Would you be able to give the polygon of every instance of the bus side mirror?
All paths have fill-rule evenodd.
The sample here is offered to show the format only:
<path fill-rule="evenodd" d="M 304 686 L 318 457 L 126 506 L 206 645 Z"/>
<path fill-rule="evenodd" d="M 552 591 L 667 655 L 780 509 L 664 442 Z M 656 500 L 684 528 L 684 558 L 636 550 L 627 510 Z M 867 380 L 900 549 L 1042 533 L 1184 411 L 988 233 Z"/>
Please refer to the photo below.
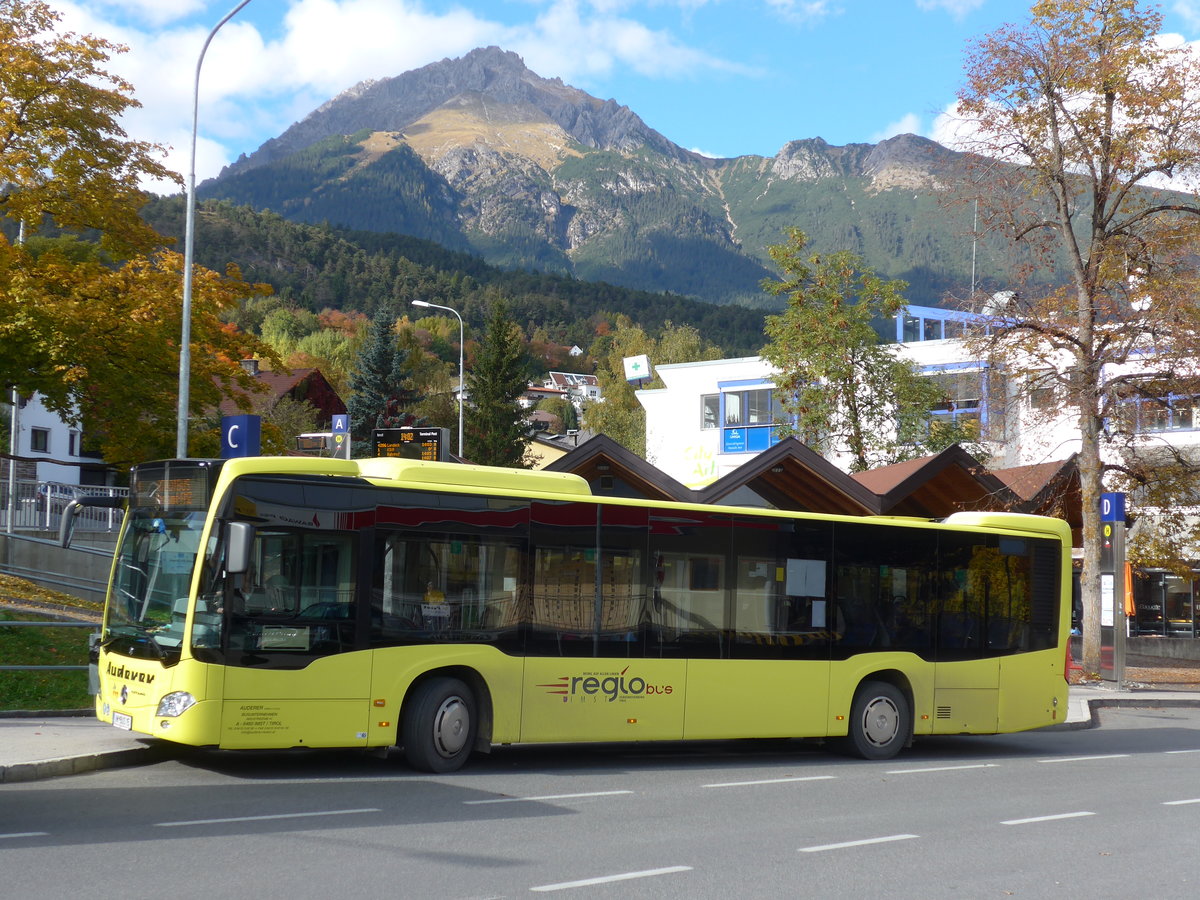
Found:
<path fill-rule="evenodd" d="M 70 548 L 72 541 L 75 519 L 84 508 L 101 508 L 120 509 L 125 503 L 124 498 L 115 496 L 85 496 L 70 500 L 64 507 L 59 524 L 59 543 L 62 548 Z"/>
<path fill-rule="evenodd" d="M 227 530 L 226 573 L 231 574 L 243 574 L 249 569 L 255 530 L 252 524 L 245 522 L 228 522 Z"/>

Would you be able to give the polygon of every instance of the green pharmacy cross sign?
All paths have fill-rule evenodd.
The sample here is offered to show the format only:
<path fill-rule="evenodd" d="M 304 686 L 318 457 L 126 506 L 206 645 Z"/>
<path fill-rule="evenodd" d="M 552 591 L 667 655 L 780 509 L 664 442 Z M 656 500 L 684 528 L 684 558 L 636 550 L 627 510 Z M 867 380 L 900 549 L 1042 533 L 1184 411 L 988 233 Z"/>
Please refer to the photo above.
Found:
<path fill-rule="evenodd" d="M 648 356 L 644 354 L 638 356 L 625 358 L 623 361 L 626 380 L 639 386 L 650 380 L 652 374 Z"/>

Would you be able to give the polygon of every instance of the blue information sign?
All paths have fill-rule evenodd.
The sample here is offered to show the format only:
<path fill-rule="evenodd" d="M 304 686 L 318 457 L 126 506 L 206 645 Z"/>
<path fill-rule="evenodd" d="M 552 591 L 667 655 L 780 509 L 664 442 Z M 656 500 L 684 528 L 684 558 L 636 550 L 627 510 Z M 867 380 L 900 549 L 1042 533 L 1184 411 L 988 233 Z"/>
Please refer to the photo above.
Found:
<path fill-rule="evenodd" d="M 333 414 L 331 426 L 332 438 L 332 457 L 350 459 L 350 430 L 348 414 Z"/>
<path fill-rule="evenodd" d="M 1102 493 L 1100 502 L 1101 522 L 1124 522 L 1126 518 L 1126 495 L 1122 493 Z"/>
<path fill-rule="evenodd" d="M 261 418 L 255 415 L 222 416 L 221 433 L 221 455 L 223 459 L 256 456 L 261 454 Z"/>

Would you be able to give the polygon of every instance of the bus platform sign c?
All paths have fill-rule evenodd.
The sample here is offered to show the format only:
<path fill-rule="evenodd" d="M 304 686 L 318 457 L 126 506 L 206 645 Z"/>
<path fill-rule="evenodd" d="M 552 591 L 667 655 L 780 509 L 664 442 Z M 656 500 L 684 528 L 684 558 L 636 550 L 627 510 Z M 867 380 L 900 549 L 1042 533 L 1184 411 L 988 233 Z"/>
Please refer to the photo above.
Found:
<path fill-rule="evenodd" d="M 224 416 L 221 421 L 221 458 L 228 459 L 261 455 L 261 418 L 256 415 Z"/>

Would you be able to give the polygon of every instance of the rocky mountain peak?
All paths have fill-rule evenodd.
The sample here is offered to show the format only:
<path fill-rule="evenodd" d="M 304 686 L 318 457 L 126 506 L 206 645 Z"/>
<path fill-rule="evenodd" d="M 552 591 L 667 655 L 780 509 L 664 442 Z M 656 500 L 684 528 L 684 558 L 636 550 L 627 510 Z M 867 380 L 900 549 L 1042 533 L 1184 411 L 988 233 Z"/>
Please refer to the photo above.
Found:
<path fill-rule="evenodd" d="M 361 82 L 334 97 L 251 154 L 228 167 L 222 176 L 269 163 L 334 135 L 346 135 L 366 130 L 398 133 L 438 108 L 461 101 L 464 96 L 477 96 L 504 105 L 534 107 L 579 143 L 592 148 L 628 152 L 646 146 L 676 159 L 690 159 L 692 155 L 646 125 L 632 110 L 611 100 L 600 100 L 557 79 L 545 79 L 529 69 L 518 54 L 494 46 L 476 49 L 459 58 L 442 60 L 395 77 Z"/>

